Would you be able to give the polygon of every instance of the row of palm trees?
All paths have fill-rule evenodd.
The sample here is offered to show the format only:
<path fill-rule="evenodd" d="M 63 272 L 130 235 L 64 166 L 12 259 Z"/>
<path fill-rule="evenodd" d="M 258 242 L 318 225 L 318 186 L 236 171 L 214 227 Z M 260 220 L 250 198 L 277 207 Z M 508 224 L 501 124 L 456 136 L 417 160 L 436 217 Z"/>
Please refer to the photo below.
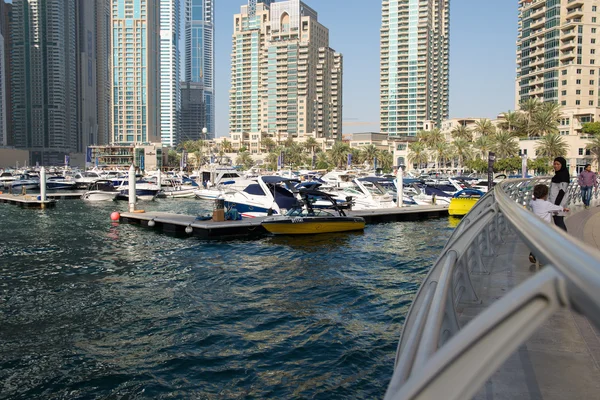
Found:
<path fill-rule="evenodd" d="M 503 113 L 503 118 L 497 126 L 487 119 L 482 119 L 476 122 L 472 128 L 460 125 L 453 129 L 450 134 L 453 140 L 449 142 L 440 130 L 422 131 L 417 135 L 417 141 L 409 145 L 408 161 L 420 168 L 434 161 L 438 169 L 449 166 L 461 169 L 472 164 L 474 160 L 486 160 L 490 151 L 495 153 L 497 159 L 513 158 L 519 156 L 519 139 L 530 138 L 536 138 L 536 156 L 551 159 L 558 156 L 566 156 L 569 147 L 559 133 L 560 107 L 555 103 L 542 103 L 532 98 L 521 103 L 520 110 Z"/>

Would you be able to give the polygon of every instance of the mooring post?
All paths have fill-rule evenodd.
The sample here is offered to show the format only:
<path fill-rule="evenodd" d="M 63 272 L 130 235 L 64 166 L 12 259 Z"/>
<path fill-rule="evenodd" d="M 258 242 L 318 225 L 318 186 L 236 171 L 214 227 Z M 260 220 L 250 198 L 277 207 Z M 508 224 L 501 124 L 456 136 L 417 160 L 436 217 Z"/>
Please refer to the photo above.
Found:
<path fill-rule="evenodd" d="M 136 199 L 136 175 L 135 166 L 132 164 L 129 169 L 129 177 L 128 194 L 129 208 L 129 212 L 133 212 L 135 211 Z"/>

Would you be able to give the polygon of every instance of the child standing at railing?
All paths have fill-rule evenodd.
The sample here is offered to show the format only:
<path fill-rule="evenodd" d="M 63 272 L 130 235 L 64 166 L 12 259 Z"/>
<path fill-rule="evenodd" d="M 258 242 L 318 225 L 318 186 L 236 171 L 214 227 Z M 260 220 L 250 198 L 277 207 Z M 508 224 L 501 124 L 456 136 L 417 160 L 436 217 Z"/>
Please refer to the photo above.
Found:
<path fill-rule="evenodd" d="M 548 186 L 543 184 L 539 184 L 533 187 L 533 200 L 529 203 L 533 213 L 545 221 L 551 224 L 553 214 L 560 212 L 569 212 L 570 210 L 559 205 L 555 205 L 547 200 L 549 191 Z M 537 262 L 536 257 L 530 252 L 529 257 L 530 262 L 535 263 Z"/>

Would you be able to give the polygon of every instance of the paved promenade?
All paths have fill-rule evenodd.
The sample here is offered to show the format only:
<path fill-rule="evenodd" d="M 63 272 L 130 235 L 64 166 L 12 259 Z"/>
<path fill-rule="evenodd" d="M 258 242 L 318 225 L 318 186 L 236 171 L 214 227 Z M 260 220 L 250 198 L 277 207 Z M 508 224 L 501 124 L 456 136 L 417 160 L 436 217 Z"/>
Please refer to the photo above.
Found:
<path fill-rule="evenodd" d="M 484 386 L 480 392 L 474 397 L 478 400 L 508 400 L 533 399 L 580 400 L 600 399 L 600 333 L 583 317 L 569 310 L 562 310 L 553 316 L 523 345 L 515 352 Z M 521 282 L 536 273 L 536 267 L 528 262 L 529 249 L 515 236 L 504 237 L 505 245 L 497 246 L 496 255 L 484 259 L 489 274 L 475 274 L 472 280 L 483 304 L 461 308 L 459 316 L 462 326 L 480 312 Z M 581 239 L 593 247 L 600 249 L 600 206 L 578 212 L 566 220 L 569 234 Z"/>

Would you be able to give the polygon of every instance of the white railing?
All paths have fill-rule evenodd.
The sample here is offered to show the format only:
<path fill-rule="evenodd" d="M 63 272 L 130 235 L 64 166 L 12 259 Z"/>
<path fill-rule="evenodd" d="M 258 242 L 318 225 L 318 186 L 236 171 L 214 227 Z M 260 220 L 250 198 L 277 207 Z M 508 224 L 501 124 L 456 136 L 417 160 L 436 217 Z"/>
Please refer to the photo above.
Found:
<path fill-rule="evenodd" d="M 600 251 L 586 245 L 552 225 L 546 223 L 527 210 L 532 194 L 533 186 L 540 183 L 549 184 L 549 177 L 503 181 L 475 205 L 471 212 L 465 216 L 450 238 L 437 261 L 422 284 L 414 300 L 406 320 L 398 347 L 394 372 L 384 399 L 452 399 L 461 400 L 471 398 L 485 382 L 524 341 L 554 313 L 561 307 L 568 307 L 585 315 L 600 329 Z M 461 329 L 456 312 L 459 303 L 480 302 L 471 280 L 472 274 L 487 273 L 483 257 L 494 255 L 495 249 L 502 246 L 508 234 L 515 234 L 530 248 L 545 267 L 485 310 Z M 569 206 L 574 212 L 583 209 L 579 186 L 574 182 L 569 188 Z M 592 204 L 600 204 L 600 190 L 595 189 L 592 196 Z"/>

